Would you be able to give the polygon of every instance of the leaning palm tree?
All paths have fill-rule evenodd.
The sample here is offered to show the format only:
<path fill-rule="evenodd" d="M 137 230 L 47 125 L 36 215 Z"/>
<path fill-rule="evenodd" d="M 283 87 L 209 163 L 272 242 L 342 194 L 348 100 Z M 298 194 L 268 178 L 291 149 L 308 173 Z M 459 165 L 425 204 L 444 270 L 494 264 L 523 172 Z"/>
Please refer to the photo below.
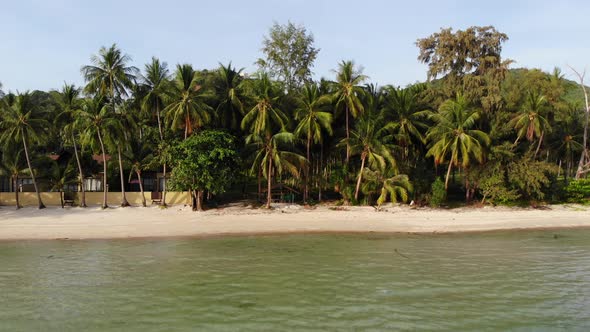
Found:
<path fill-rule="evenodd" d="M 272 198 L 272 181 L 273 175 L 276 177 L 280 175 L 285 171 L 289 172 L 294 177 L 299 177 L 299 170 L 305 165 L 306 161 L 304 157 L 296 153 L 285 150 L 285 146 L 294 147 L 295 136 L 291 133 L 282 131 L 271 136 L 263 136 L 256 134 L 251 134 L 246 137 L 246 143 L 255 149 L 254 161 L 251 170 L 254 174 L 258 168 L 262 166 L 262 172 L 267 181 L 267 193 L 266 208 L 270 209 Z"/>
<path fill-rule="evenodd" d="M 299 121 L 294 133 L 296 136 L 304 138 L 306 142 L 306 150 L 308 163 L 305 174 L 306 175 L 303 199 L 307 202 L 309 195 L 309 189 L 311 157 L 311 147 L 312 143 L 321 144 L 323 136 L 322 133 L 324 131 L 332 136 L 332 114 L 326 111 L 326 107 L 330 102 L 330 98 L 325 95 L 321 95 L 317 85 L 313 84 L 306 84 L 303 88 L 301 94 L 298 99 L 298 107 L 295 111 L 295 119 Z"/>
<path fill-rule="evenodd" d="M 366 114 L 360 118 L 351 134 L 350 138 L 346 138 L 341 141 L 339 145 L 345 145 L 350 147 L 351 155 L 360 155 L 361 161 L 361 165 L 357 179 L 354 197 L 357 201 L 363 174 L 367 160 L 369 167 L 376 169 L 384 170 L 388 165 L 397 172 L 397 164 L 395 159 L 391 152 L 393 148 L 384 137 L 386 133 L 382 124 L 381 117 L 374 114 Z"/>
<path fill-rule="evenodd" d="M 56 191 L 59 193 L 60 197 L 61 208 L 64 208 L 64 191 L 68 185 L 75 182 L 74 178 L 75 170 L 70 163 L 65 167 L 61 167 L 57 162 L 53 162 L 50 168 L 48 173 L 49 177 L 49 182 L 52 191 Z"/>
<path fill-rule="evenodd" d="M 3 131 L 0 134 L 0 142 L 7 146 L 9 146 L 20 141 L 22 143 L 29 171 L 38 200 L 38 208 L 41 209 L 45 208 L 37 184 L 34 172 L 30 161 L 29 150 L 29 144 L 41 141 L 50 124 L 42 117 L 42 110 L 33 101 L 30 93 L 26 92 L 16 96 L 14 102 L 1 113 L 2 119 L 1 123 Z"/>
<path fill-rule="evenodd" d="M 362 74 L 362 70 L 355 67 L 353 61 L 342 61 L 336 73 L 335 91 L 333 97 L 336 103 L 336 108 L 340 109 L 344 108 L 345 116 L 345 121 L 346 139 L 350 139 L 349 121 L 350 123 L 349 116 L 351 115 L 355 118 L 363 112 L 363 105 L 359 97 L 364 93 L 364 89 L 359 85 L 369 77 Z M 348 163 L 350 156 L 350 146 L 346 145 L 346 162 Z"/>
<path fill-rule="evenodd" d="M 62 90 L 53 94 L 54 99 L 58 107 L 61 112 L 56 120 L 63 124 L 61 132 L 63 141 L 73 144 L 74 152 L 78 168 L 79 186 L 81 190 L 81 194 L 80 207 L 87 207 L 84 183 L 84 175 L 79 154 L 77 140 L 78 131 L 75 126 L 74 115 L 81 107 L 82 101 L 80 98 L 80 90 L 73 85 L 64 84 Z"/>
<path fill-rule="evenodd" d="M 445 101 L 439 108 L 438 112 L 431 116 L 436 125 L 430 128 L 427 134 L 426 138 L 431 144 L 426 156 L 434 156 L 435 166 L 443 163 L 448 159 L 448 167 L 445 180 L 445 189 L 448 189 L 448 184 L 452 167 L 455 166 L 468 167 L 473 160 L 483 162 L 485 155 L 485 149 L 490 143 L 490 139 L 488 135 L 482 131 L 474 129 L 476 122 L 479 118 L 479 112 L 470 106 L 466 98 L 462 94 L 457 94 L 456 98 Z"/>
<path fill-rule="evenodd" d="M 237 70 L 229 63 L 227 66 L 221 65 L 217 71 L 214 81 L 214 90 L 219 99 L 215 112 L 219 120 L 219 124 L 224 128 L 235 130 L 239 129 L 240 122 L 244 112 L 244 108 L 245 96 L 243 86 L 243 80 L 242 76 L 243 68 Z"/>
<path fill-rule="evenodd" d="M 92 150 L 101 152 L 103 167 L 103 200 L 102 209 L 108 208 L 107 199 L 108 186 L 107 183 L 107 158 L 106 154 L 107 134 L 111 128 L 118 125 L 117 119 L 115 119 L 113 113 L 103 97 L 98 95 L 93 98 L 84 100 L 84 102 L 81 109 L 75 113 L 75 125 L 80 131 L 82 144 L 90 146 Z"/>
<path fill-rule="evenodd" d="M 514 144 L 516 145 L 521 138 L 524 137 L 531 143 L 535 137 L 539 139 L 538 146 L 539 148 L 545 133 L 551 128 L 548 121 L 542 114 L 547 103 L 546 97 L 537 92 L 529 91 L 527 94 L 526 98 L 520 113 L 510 121 L 508 125 L 517 131 L 517 138 Z M 535 153 L 535 157 L 538 151 L 538 147 Z"/>
<path fill-rule="evenodd" d="M 28 174 L 26 165 L 22 159 L 22 150 L 18 150 L 17 152 L 11 151 L 12 149 L 5 150 L 0 159 L 0 176 L 4 176 L 9 178 L 12 184 L 13 189 L 15 194 L 15 199 L 16 209 L 20 209 L 21 207 L 19 199 L 19 191 L 18 184 L 20 176 Z"/>
<path fill-rule="evenodd" d="M 197 72 L 189 64 L 177 65 L 175 77 L 167 92 L 167 97 L 168 105 L 164 111 L 168 123 L 171 128 L 184 128 L 184 138 L 186 139 L 196 129 L 198 129 L 209 122 L 212 109 L 205 101 L 204 89 L 198 82 Z"/>
<path fill-rule="evenodd" d="M 130 56 L 122 53 L 115 43 L 108 48 L 101 47 L 98 55 L 92 55 L 91 60 L 92 64 L 82 67 L 81 72 L 87 84 L 84 90 L 88 93 L 99 94 L 108 97 L 113 109 L 117 106 L 118 99 L 122 96 L 127 96 L 127 90 L 135 80 L 138 72 L 137 68 L 127 65 L 131 60 Z"/>

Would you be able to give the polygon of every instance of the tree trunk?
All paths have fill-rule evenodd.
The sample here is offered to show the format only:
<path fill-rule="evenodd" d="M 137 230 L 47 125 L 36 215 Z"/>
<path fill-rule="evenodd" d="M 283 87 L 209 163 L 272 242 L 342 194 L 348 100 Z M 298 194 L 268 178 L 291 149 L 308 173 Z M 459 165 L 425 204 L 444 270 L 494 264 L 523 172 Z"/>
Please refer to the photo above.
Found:
<path fill-rule="evenodd" d="M 445 190 L 449 191 L 448 190 L 448 184 L 452 167 L 452 161 L 449 161 L 449 164 L 448 169 L 446 174 L 445 185 Z"/>
<path fill-rule="evenodd" d="M 320 159 L 319 164 L 320 162 L 319 168 L 318 177 L 320 181 L 318 184 L 318 202 L 321 203 L 322 197 L 322 182 L 320 182 L 324 179 L 322 178 L 324 174 L 323 169 L 323 141 L 320 148 Z"/>
<path fill-rule="evenodd" d="M 536 157 L 540 149 L 543 139 L 544 135 L 544 131 L 541 131 L 541 135 L 540 135 L 538 144 L 537 145 L 533 159 L 536 159 Z"/>
<path fill-rule="evenodd" d="M 142 200 L 142 206 L 144 207 L 148 206 L 146 204 L 146 200 L 145 198 L 143 185 L 141 176 L 141 172 L 140 171 L 136 171 L 137 176 L 138 178 L 139 184 Z"/>
<path fill-rule="evenodd" d="M 366 157 L 366 156 L 363 152 L 363 155 L 361 159 L 361 166 L 357 181 L 355 192 L 355 200 L 359 201 L 358 200 L 358 195 L 362 178 L 362 175 L 364 168 Z"/>
<path fill-rule="evenodd" d="M 203 191 L 201 190 L 196 190 L 197 199 L 196 200 L 196 210 L 200 212 L 204 211 L 203 210 L 202 204 L 203 200 Z"/>
<path fill-rule="evenodd" d="M 164 187 L 162 191 L 163 192 L 162 197 L 161 206 L 167 207 L 166 201 L 167 185 L 166 174 L 167 176 L 167 164 L 165 161 L 163 164 L 163 177 Z M 156 110 L 158 126 L 161 141 L 159 142 L 163 143 L 164 141 L 164 134 L 161 122 L 160 112 L 159 107 L 159 105 L 156 101 Z"/>
<path fill-rule="evenodd" d="M 308 132 L 307 149 L 307 160 L 306 175 L 304 193 L 304 203 L 306 204 L 308 203 L 309 193 L 310 174 L 311 162 L 310 150 L 311 144 L 311 134 L 312 133 Z"/>
<path fill-rule="evenodd" d="M 17 176 L 15 177 L 14 178 L 14 189 L 15 193 L 16 207 L 17 210 L 21 208 L 19 200 L 19 195 L 18 180 L 18 176 Z"/>
<path fill-rule="evenodd" d="M 588 157 L 588 149 L 587 145 L 588 129 L 590 109 L 589 101 L 588 96 L 584 83 L 584 74 L 581 74 L 574 69 L 570 65 L 570 67 L 575 73 L 578 77 L 580 82 L 579 83 L 583 91 L 585 99 L 585 104 L 586 108 L 585 117 L 584 128 L 582 150 L 576 173 L 575 179 L 577 180 L 581 178 L 584 173 L 583 168 L 584 170 L 585 161 Z"/>
<path fill-rule="evenodd" d="M 272 194 L 272 156 L 271 158 L 272 151 L 270 151 L 269 154 L 268 162 L 267 183 L 267 199 L 266 208 L 269 209 L 271 208 Z"/>
<path fill-rule="evenodd" d="M 350 151 L 350 147 L 349 136 L 350 138 L 349 131 L 349 111 L 347 106 L 346 108 L 345 116 L 346 120 L 346 137 L 347 141 L 346 150 L 346 161 L 347 165 L 349 163 Z"/>
<path fill-rule="evenodd" d="M 63 191 L 61 190 L 59 191 L 60 199 L 61 206 L 62 210 L 64 208 L 64 204 Z"/>
<path fill-rule="evenodd" d="M 83 171 L 82 168 L 78 153 L 77 146 L 74 135 L 72 133 L 72 138 L 74 149 L 76 159 L 78 167 L 79 173 L 80 184 L 81 192 L 81 199 L 80 206 L 83 207 L 87 207 L 86 203 L 85 194 Z"/>
<path fill-rule="evenodd" d="M 121 207 L 126 207 L 130 206 L 126 198 L 125 185 L 123 168 L 121 150 L 120 146 L 117 147 L 118 151 L 118 157 L 120 173 L 121 187 L 121 199 L 122 199 L 121 203 Z"/>
<path fill-rule="evenodd" d="M 262 165 L 259 165 L 258 172 L 258 201 L 261 202 L 262 198 Z"/>
<path fill-rule="evenodd" d="M 39 192 L 34 173 L 31 165 L 27 146 L 25 137 L 24 132 L 21 132 L 22 139 L 26 157 L 27 163 L 31 177 L 38 200 L 38 207 L 39 209 L 43 209 L 46 207 L 43 203 L 41 199 L 40 192 Z"/>
<path fill-rule="evenodd" d="M 102 209 L 104 209 L 108 208 L 107 199 L 108 186 L 107 185 L 107 165 L 106 154 L 103 141 L 101 136 L 100 129 L 97 129 L 97 134 L 101 148 L 103 163 L 103 200 Z"/>
<path fill-rule="evenodd" d="M 163 168 L 163 181 L 164 185 L 162 199 L 161 205 L 165 207 L 167 206 L 166 202 L 167 184 L 167 177 L 166 179 L 167 173 L 167 167 L 166 163 L 164 163 Z"/>

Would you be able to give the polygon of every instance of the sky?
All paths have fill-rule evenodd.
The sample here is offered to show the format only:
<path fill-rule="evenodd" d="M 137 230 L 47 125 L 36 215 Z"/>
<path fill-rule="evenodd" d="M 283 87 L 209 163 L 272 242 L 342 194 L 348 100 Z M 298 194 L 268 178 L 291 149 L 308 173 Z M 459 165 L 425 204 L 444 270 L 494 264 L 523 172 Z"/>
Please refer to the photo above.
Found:
<path fill-rule="evenodd" d="M 590 1 L 518 1 L 468 1 L 306 0 L 223 0 L 211 1 L 93 0 L 0 0 L 0 79 L 4 91 L 47 90 L 60 88 L 64 82 L 83 85 L 80 69 L 99 48 L 115 43 L 133 59 L 133 65 L 141 69 L 154 55 L 173 67 L 178 63 L 189 63 L 198 69 L 212 69 L 229 62 L 247 72 L 256 71 L 255 60 L 263 55 L 261 51 L 262 40 L 274 22 L 282 24 L 289 21 L 303 26 L 315 36 L 315 47 L 320 48 L 313 71 L 315 78 L 333 78 L 333 71 L 341 60 L 351 60 L 363 67 L 371 82 L 381 85 L 390 84 L 402 86 L 426 79 L 426 66 L 417 60 L 418 50 L 414 42 L 444 28 L 464 29 L 470 26 L 492 25 L 509 37 L 503 48 L 503 57 L 516 60 L 512 67 L 540 68 L 549 72 L 556 66 L 561 67 L 567 78 L 574 78 L 567 65 L 582 70 L 590 67 L 590 18 Z"/>

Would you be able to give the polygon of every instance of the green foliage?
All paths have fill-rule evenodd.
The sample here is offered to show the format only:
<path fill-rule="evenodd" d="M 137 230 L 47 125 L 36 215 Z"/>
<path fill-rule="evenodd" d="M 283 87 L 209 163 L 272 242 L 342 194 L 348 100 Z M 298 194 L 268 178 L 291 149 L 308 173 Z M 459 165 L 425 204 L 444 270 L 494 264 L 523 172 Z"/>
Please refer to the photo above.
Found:
<path fill-rule="evenodd" d="M 211 130 L 205 130 L 183 141 L 172 148 L 171 156 L 173 156 L 171 162 L 173 168 L 171 175 L 170 188 L 177 190 L 181 190 L 208 191 L 214 194 L 222 193 L 231 185 L 235 175 L 237 174 L 237 165 L 239 165 L 239 157 L 236 146 L 235 137 L 223 131 Z"/>
<path fill-rule="evenodd" d="M 528 154 L 523 157 L 509 164 L 507 169 L 508 175 L 508 180 L 511 186 L 515 188 L 523 198 L 531 200 L 542 200 L 545 198 L 547 190 L 551 184 L 551 177 L 556 175 L 557 171 L 557 167 L 555 165 L 544 162 L 531 159 L 530 155 Z"/>
<path fill-rule="evenodd" d="M 444 182 L 442 180 L 440 177 L 437 177 L 435 181 L 432 183 L 431 188 L 431 195 L 429 203 L 431 207 L 439 207 L 444 203 L 446 202 L 447 194 Z"/>
<path fill-rule="evenodd" d="M 582 179 L 578 180 L 572 181 L 565 187 L 567 197 L 567 201 L 573 203 L 583 203 L 587 204 L 590 203 L 590 179 Z"/>
<path fill-rule="evenodd" d="M 508 187 L 506 182 L 503 168 L 499 162 L 489 162 L 482 171 L 477 174 L 478 178 L 481 179 L 479 183 L 479 188 L 482 196 L 482 203 L 489 201 L 495 204 L 505 204 L 516 201 L 520 196 L 516 190 Z"/>
<path fill-rule="evenodd" d="M 257 63 L 261 69 L 268 70 L 271 76 L 276 79 L 284 82 L 288 90 L 300 87 L 304 84 L 311 81 L 311 69 L 319 51 L 314 46 L 314 37 L 302 26 L 297 26 L 290 22 L 283 25 L 276 23 L 270 28 L 269 35 L 264 37 L 262 50 L 267 59 L 258 59 Z"/>

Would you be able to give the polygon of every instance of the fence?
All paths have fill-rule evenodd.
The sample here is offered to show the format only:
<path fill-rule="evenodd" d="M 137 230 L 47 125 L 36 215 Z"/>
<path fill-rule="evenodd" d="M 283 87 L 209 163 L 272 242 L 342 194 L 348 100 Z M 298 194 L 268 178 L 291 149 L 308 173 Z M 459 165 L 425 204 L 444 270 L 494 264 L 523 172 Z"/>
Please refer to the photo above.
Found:
<path fill-rule="evenodd" d="M 167 192 L 166 197 L 166 203 L 169 205 L 184 205 L 190 203 L 188 192 Z M 24 207 L 29 206 L 38 206 L 36 193 L 32 192 L 19 192 L 19 199 L 20 205 Z M 41 197 L 45 205 L 50 206 L 61 206 L 59 192 L 42 192 Z M 102 205 L 103 199 L 103 192 L 86 192 L 86 204 L 90 206 L 98 206 Z M 14 192 L 0 192 L 0 206 L 16 206 L 16 200 Z M 126 198 L 131 205 L 141 206 L 142 201 L 140 192 L 126 192 Z M 107 204 L 115 206 L 121 204 L 121 192 L 108 192 Z M 151 192 L 145 192 L 144 195 L 148 206 L 152 204 L 151 196 Z M 74 205 L 78 205 L 81 193 L 76 193 Z"/>

